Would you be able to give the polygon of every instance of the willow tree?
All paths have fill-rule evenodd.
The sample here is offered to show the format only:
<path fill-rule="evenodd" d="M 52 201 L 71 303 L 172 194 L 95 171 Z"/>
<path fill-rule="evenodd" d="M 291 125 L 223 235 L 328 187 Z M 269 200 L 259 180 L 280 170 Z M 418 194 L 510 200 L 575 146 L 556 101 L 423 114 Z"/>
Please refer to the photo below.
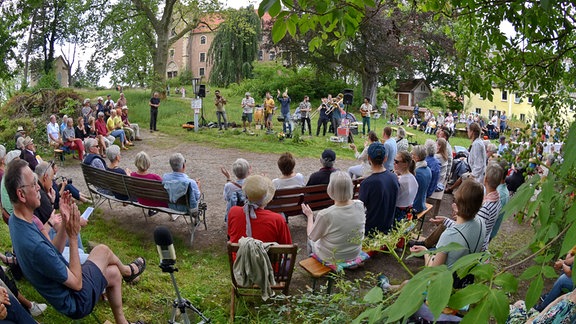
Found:
<path fill-rule="evenodd" d="M 209 63 L 213 65 L 210 78 L 210 83 L 220 86 L 227 86 L 231 83 L 238 82 L 245 78 L 250 77 L 253 68 L 252 63 L 257 58 L 258 52 L 258 47 L 261 37 L 261 30 L 260 19 L 255 12 L 253 6 L 236 10 L 231 10 L 225 13 L 225 20 L 219 27 L 208 53 Z"/>

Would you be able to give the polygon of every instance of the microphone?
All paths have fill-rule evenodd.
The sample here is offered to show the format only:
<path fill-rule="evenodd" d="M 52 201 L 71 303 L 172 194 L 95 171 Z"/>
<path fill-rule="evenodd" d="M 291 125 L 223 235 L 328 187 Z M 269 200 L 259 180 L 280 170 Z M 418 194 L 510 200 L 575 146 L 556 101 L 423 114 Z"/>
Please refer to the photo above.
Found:
<path fill-rule="evenodd" d="M 172 236 L 168 228 L 163 226 L 157 226 L 154 232 L 154 240 L 157 247 L 157 251 L 159 255 L 161 263 L 164 264 L 174 264 L 176 260 L 176 255 L 174 247 L 173 242 Z"/>

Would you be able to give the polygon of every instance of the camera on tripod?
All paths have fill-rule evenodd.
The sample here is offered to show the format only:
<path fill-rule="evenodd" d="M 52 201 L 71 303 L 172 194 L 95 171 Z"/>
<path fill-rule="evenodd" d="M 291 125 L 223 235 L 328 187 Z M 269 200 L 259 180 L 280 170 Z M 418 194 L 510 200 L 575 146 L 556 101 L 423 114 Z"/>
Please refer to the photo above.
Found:
<path fill-rule="evenodd" d="M 210 319 L 204 316 L 189 300 L 182 297 L 179 290 L 173 273 L 179 270 L 175 267 L 176 257 L 172 236 L 168 228 L 161 226 L 157 226 L 154 232 L 154 238 L 160 259 L 160 267 L 164 273 L 169 273 L 176 294 L 176 298 L 172 304 L 172 312 L 171 319 L 167 322 L 170 324 L 178 323 L 191 324 L 187 310 L 191 310 L 197 314 L 201 319 L 199 323 L 210 323 Z M 175 322 L 179 310 L 181 322 Z"/>

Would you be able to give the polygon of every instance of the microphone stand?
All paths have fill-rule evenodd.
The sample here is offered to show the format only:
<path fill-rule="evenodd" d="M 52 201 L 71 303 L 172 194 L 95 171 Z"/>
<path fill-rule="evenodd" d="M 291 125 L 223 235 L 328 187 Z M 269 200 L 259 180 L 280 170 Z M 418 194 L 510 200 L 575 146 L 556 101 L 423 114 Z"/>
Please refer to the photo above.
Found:
<path fill-rule="evenodd" d="M 173 301 L 172 308 L 172 313 L 171 318 L 168 323 L 173 324 L 180 323 L 176 322 L 177 312 L 179 309 L 182 323 L 187 324 L 191 323 L 187 312 L 187 308 L 193 311 L 200 316 L 201 320 L 198 324 L 211 323 L 210 319 L 206 317 L 188 300 L 182 297 L 181 295 L 175 279 L 174 272 L 177 272 L 179 270 L 175 266 L 175 260 L 163 259 L 159 267 L 163 270 L 161 271 L 170 274 L 172 283 L 176 293 L 177 298 Z"/>

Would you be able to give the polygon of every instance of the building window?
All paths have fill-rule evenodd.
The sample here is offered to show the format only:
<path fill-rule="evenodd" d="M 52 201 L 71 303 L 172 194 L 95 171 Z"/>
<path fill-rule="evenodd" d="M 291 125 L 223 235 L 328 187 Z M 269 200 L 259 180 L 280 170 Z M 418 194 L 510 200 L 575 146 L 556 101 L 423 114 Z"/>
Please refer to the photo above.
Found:
<path fill-rule="evenodd" d="M 530 104 L 534 103 L 533 102 L 533 97 L 531 96 L 529 96 L 527 102 Z"/>
<path fill-rule="evenodd" d="M 199 76 L 205 76 L 205 68 L 201 67 L 200 69 L 199 67 Z"/>
<path fill-rule="evenodd" d="M 175 54 L 175 50 L 174 49 L 170 49 L 169 52 L 170 58 L 173 58 Z"/>
<path fill-rule="evenodd" d="M 275 51 L 270 51 L 269 54 L 269 60 L 271 61 L 275 60 L 276 55 Z"/>
<path fill-rule="evenodd" d="M 520 120 L 523 122 L 525 122 L 525 114 L 520 114 Z"/>
<path fill-rule="evenodd" d="M 475 110 L 476 114 L 481 115 L 481 113 L 482 109 L 480 108 L 476 108 Z"/>
<path fill-rule="evenodd" d="M 500 111 L 494 110 L 489 110 L 489 118 L 490 118 L 496 114 L 497 116 L 499 112 Z"/>
<path fill-rule="evenodd" d="M 167 77 L 169 78 L 173 78 L 177 77 L 177 73 L 179 72 L 175 71 L 170 71 L 168 72 L 167 73 Z"/>
<path fill-rule="evenodd" d="M 207 38 L 206 40 L 206 36 L 201 36 L 200 39 L 200 44 L 202 45 L 206 44 Z"/>
<path fill-rule="evenodd" d="M 425 90 L 425 85 L 421 85 L 420 89 L 423 93 Z"/>
<path fill-rule="evenodd" d="M 508 100 L 507 96 L 508 98 L 508 94 L 506 90 L 503 90 L 501 94 L 501 99 L 502 101 L 506 101 Z"/>
<path fill-rule="evenodd" d="M 519 104 L 521 101 L 521 94 L 519 93 L 515 93 L 515 101 L 513 101 L 517 104 Z"/>
<path fill-rule="evenodd" d="M 260 50 L 258 52 L 258 61 L 262 61 L 263 59 L 263 52 L 264 51 Z"/>
<path fill-rule="evenodd" d="M 201 54 L 200 52 L 200 59 L 199 57 L 200 62 L 205 62 L 206 60 L 206 53 L 202 52 Z"/>

